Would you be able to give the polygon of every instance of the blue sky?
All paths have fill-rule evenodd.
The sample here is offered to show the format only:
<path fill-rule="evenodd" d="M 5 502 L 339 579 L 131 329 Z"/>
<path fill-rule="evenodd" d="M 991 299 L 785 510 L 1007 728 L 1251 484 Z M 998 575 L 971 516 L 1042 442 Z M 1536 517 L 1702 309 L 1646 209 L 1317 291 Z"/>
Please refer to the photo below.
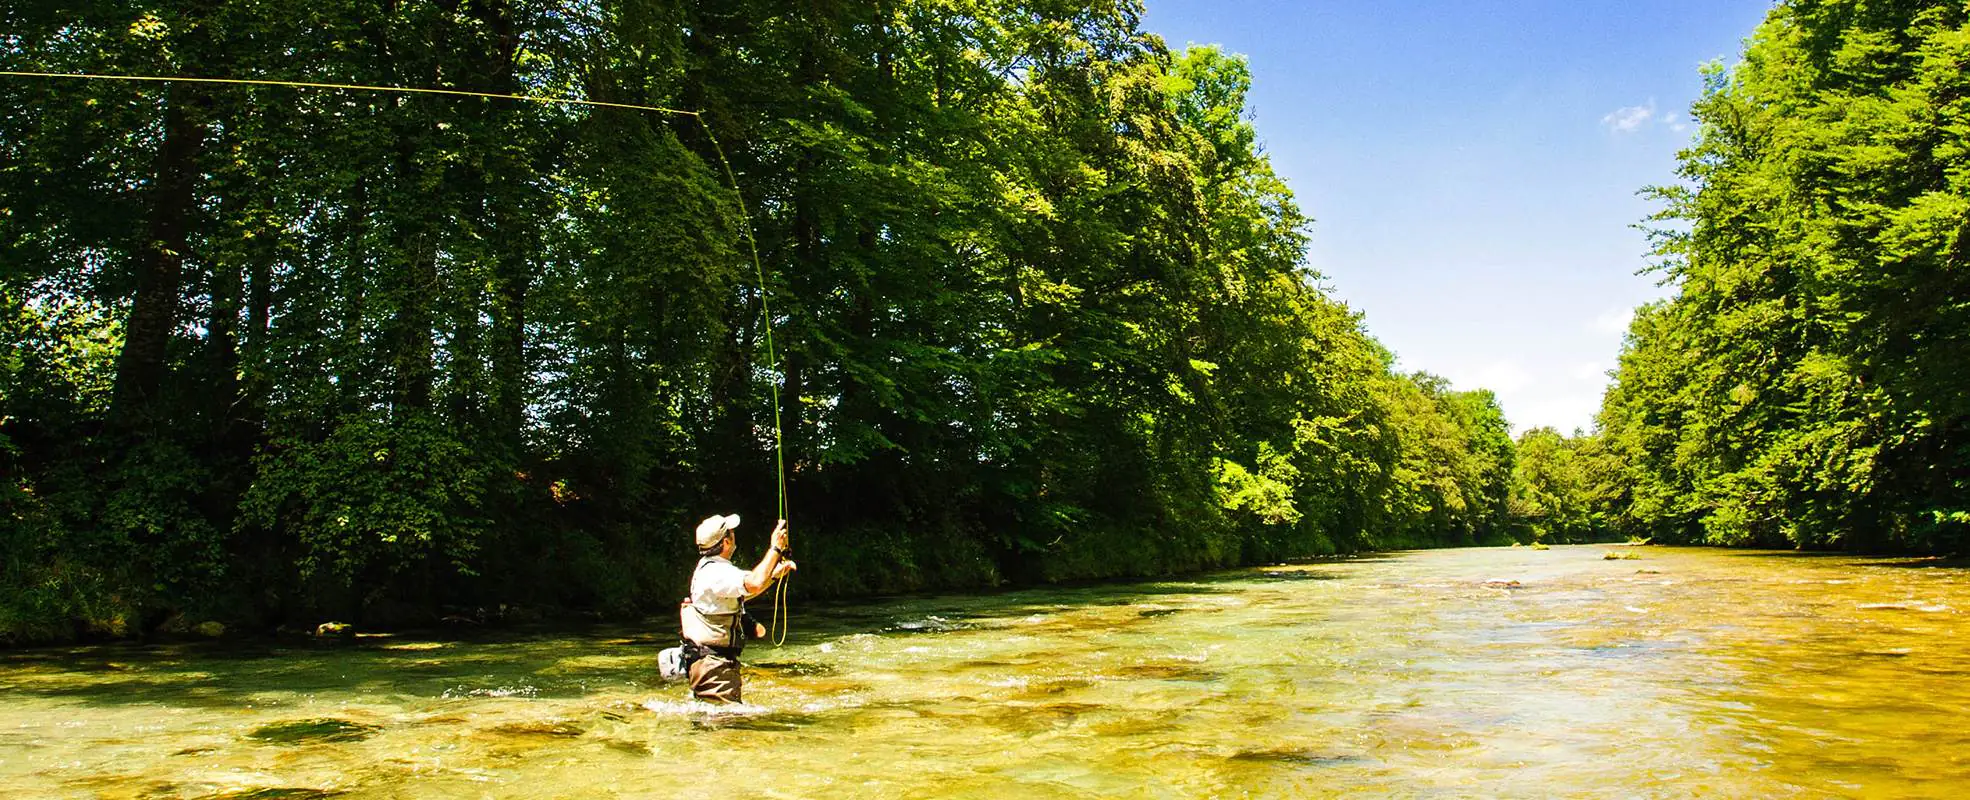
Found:
<path fill-rule="evenodd" d="M 1716 58 L 1731 64 L 1770 4 L 1767 0 L 1535 0 L 1531 2 L 1298 2 L 1246 0 L 1149 0 L 1144 25 L 1178 50 L 1191 43 L 1216 44 L 1249 58 L 1255 82 L 1249 101 L 1261 143 L 1315 222 L 1308 257 L 1335 295 L 1365 315 L 1368 330 L 1398 354 L 1401 368 L 1442 374 L 1460 389 L 1492 388 L 1517 431 L 1536 425 L 1589 429 L 1633 306 L 1667 294 L 1652 275 L 1636 275 L 1647 263 L 1644 235 L 1630 227 L 1655 210 L 1636 190 L 1674 180 L 1675 153 L 1693 134 L 1686 111 L 1700 90 L 1699 65 Z"/>

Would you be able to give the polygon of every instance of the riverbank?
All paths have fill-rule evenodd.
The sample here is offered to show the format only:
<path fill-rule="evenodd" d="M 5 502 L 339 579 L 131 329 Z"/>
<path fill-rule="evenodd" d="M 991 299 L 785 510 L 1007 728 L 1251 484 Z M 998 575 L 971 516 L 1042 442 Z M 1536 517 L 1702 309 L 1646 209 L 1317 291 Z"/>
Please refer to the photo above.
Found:
<path fill-rule="evenodd" d="M 209 641 L 248 642 L 332 642 L 363 634 L 401 634 L 444 638 L 540 628 L 639 623 L 652 619 L 668 619 L 674 597 L 685 594 L 688 562 L 680 562 L 658 589 L 583 607 L 551 603 L 490 601 L 473 604 L 416 605 L 398 602 L 373 603 L 359 613 L 292 617 L 201 615 L 174 612 L 139 621 L 131 610 L 111 604 L 98 604 L 104 616 L 8 627 L 22 616 L 5 614 L 9 603 L 0 599 L 0 651 L 120 642 L 163 644 Z M 947 567 L 929 574 L 917 569 L 909 576 L 887 574 L 888 583 L 874 579 L 880 565 L 851 560 L 867 557 L 863 551 L 824 540 L 801 548 L 799 558 L 805 570 L 788 585 L 793 602 L 842 604 L 958 592 L 983 596 L 1042 588 L 1091 588 L 1159 580 L 1180 580 L 1225 569 L 1347 560 L 1392 552 L 1443 547 L 1429 540 L 1406 537 L 1386 549 L 1343 551 L 1324 541 L 1322 551 L 1282 557 L 1275 553 L 1245 562 L 1191 561 L 1188 569 L 1156 569 L 1158 562 L 1139 558 L 1092 566 L 1093 557 L 1078 557 L 1053 570 L 1023 569 L 1009 575 L 993 568 L 990 561 L 974 555 L 970 567 Z M 1480 544 L 1465 544 L 1460 547 L 1503 547 L 1523 544 L 1501 536 Z M 850 560 L 847 580 L 828 574 L 839 560 Z"/>

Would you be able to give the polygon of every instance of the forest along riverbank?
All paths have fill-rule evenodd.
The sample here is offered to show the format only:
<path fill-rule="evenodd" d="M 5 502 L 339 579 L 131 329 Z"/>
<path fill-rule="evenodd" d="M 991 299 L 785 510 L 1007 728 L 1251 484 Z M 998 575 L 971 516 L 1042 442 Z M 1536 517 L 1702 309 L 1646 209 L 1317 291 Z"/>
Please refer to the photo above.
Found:
<path fill-rule="evenodd" d="M 59 797 L 227 797 L 279 789 L 310 797 L 681 797 L 718 780 L 792 796 L 1086 797 L 1088 793 L 1159 797 L 1358 791 L 1419 795 L 1682 796 L 1940 796 L 1970 789 L 1970 642 L 1964 633 L 1970 573 L 1920 560 L 1686 549 L 1583 547 L 1443 550 L 1229 572 L 1181 581 L 803 608 L 788 647 L 750 650 L 748 708 L 712 716 L 652 678 L 663 626 L 465 642 L 376 637 L 330 647 L 104 646 L 0 655 L 0 794 Z M 770 784 L 755 783 L 760 765 L 774 765 Z"/>

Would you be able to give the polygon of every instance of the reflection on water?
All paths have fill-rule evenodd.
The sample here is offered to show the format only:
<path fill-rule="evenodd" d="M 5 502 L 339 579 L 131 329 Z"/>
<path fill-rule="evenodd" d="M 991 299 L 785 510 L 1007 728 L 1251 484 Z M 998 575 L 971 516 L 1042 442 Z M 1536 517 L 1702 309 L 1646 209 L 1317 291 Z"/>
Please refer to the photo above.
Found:
<path fill-rule="evenodd" d="M 1916 561 L 1642 548 L 1638 560 L 1604 559 L 1607 547 L 1441 551 L 1233 572 L 1176 582 L 802 607 L 788 647 L 751 649 L 745 707 L 709 708 L 654 678 L 661 630 L 612 629 L 451 642 L 377 637 L 317 645 L 103 647 L 0 653 L 0 795 L 135 798 L 288 797 L 700 797 L 719 783 L 766 797 L 1260 797 L 1349 792 L 1401 796 L 1940 797 L 1970 794 L 1969 573 Z"/>

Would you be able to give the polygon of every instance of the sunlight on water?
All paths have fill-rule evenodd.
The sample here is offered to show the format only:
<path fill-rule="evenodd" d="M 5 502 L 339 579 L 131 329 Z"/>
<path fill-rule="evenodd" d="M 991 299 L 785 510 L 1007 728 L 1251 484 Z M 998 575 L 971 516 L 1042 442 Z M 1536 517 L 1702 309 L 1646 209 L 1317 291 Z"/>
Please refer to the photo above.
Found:
<path fill-rule="evenodd" d="M 1970 794 L 1969 574 L 1919 561 L 1643 548 L 1640 560 L 1604 560 L 1607 547 L 1438 551 L 1248 570 L 1174 582 L 799 607 L 789 646 L 749 648 L 745 707 L 707 707 L 655 679 L 654 653 L 670 643 L 659 626 L 450 642 L 380 637 L 341 643 L 89 648 L 0 653 L 0 794 L 39 797 L 170 798 L 238 797 L 701 797 L 717 784 L 768 797 L 1266 797 L 1349 792 L 1400 796 L 1741 797 L 1943 797 Z"/>

